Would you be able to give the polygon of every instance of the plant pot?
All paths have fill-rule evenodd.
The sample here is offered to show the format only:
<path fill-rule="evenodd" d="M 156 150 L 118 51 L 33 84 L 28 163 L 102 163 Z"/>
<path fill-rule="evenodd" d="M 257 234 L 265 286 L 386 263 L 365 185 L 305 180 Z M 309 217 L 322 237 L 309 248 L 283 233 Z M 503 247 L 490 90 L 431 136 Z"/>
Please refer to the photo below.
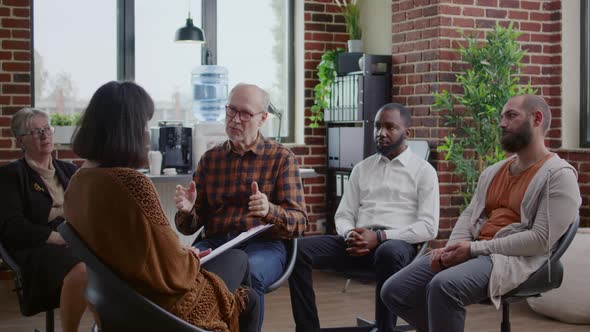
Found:
<path fill-rule="evenodd" d="M 76 127 L 77 126 L 55 126 L 55 131 L 53 135 L 53 143 L 58 144 L 70 144 L 72 136 Z"/>
<path fill-rule="evenodd" d="M 353 52 L 362 52 L 362 40 L 348 40 L 348 51 L 352 53 Z"/>

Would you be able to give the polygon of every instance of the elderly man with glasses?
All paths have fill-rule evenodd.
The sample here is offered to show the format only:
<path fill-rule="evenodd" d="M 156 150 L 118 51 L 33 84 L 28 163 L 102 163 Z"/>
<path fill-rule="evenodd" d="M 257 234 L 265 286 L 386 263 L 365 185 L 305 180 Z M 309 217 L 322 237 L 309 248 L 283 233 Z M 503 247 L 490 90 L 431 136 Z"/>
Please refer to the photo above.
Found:
<path fill-rule="evenodd" d="M 286 250 L 281 240 L 299 236 L 307 226 L 307 216 L 299 170 L 294 154 L 282 145 L 262 136 L 259 130 L 267 118 L 270 98 L 267 92 L 257 86 L 248 84 L 239 84 L 230 91 L 229 102 L 226 106 L 225 130 L 229 140 L 207 151 L 201 158 L 193 178 L 187 187 L 177 186 L 175 199 L 178 210 L 175 220 L 178 230 L 184 234 L 191 235 L 204 224 L 206 238 L 194 244 L 200 250 L 215 249 L 240 233 L 258 225 L 274 224 L 269 230 L 238 247 L 248 253 L 252 289 L 259 294 L 262 308 L 264 308 L 264 289 L 280 277 L 286 263 Z M 262 326 L 263 310 L 261 310 L 260 326 Z"/>

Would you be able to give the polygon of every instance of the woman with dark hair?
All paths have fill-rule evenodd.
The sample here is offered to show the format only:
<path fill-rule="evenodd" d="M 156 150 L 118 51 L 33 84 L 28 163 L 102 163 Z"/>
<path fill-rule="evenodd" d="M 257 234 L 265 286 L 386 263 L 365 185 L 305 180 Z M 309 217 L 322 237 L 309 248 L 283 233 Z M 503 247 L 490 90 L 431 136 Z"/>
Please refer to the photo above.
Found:
<path fill-rule="evenodd" d="M 86 272 L 85 265 L 71 253 L 65 242 L 55 228 L 64 221 L 63 203 L 64 199 L 64 192 L 77 167 L 73 164 L 52 158 L 54 128 L 50 126 L 48 114 L 35 108 L 23 108 L 13 115 L 11 122 L 11 129 L 16 139 L 16 144 L 23 152 L 23 158 L 0 167 L 0 182 L 2 186 L 0 193 L 0 240 L 20 267 L 23 275 L 23 296 L 24 306 L 35 312 L 47 311 L 59 307 L 62 327 L 63 331 L 77 331 L 82 316 L 86 307 L 86 301 L 83 294 L 86 283 Z"/>
<path fill-rule="evenodd" d="M 202 268 L 200 263 L 198 250 L 181 246 L 163 211 L 155 189 L 150 180 L 135 169 L 147 165 L 147 124 L 154 112 L 153 101 L 143 88 L 132 82 L 109 82 L 98 89 L 92 97 L 76 131 L 73 142 L 73 151 L 87 161 L 72 179 L 65 195 L 65 217 L 78 232 L 82 239 L 120 276 L 140 293 L 165 309 L 190 323 L 208 330 L 221 331 L 257 331 L 259 310 L 256 296 L 249 289 L 238 287 L 248 275 L 247 256 L 237 251 L 232 252 L 231 273 L 221 271 L 219 276 Z M 207 269 L 215 272 L 214 264 Z"/>

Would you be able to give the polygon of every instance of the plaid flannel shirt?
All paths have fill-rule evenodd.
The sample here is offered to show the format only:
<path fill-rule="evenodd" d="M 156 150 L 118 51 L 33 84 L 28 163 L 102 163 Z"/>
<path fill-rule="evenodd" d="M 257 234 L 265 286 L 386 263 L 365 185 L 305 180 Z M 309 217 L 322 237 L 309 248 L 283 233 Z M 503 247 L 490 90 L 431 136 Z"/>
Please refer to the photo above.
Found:
<path fill-rule="evenodd" d="M 300 236 L 307 226 L 308 221 L 304 199 L 302 184 L 296 159 L 291 151 L 280 144 L 259 135 L 253 147 L 242 155 L 233 150 L 231 141 L 229 140 L 207 151 L 201 158 L 193 178 L 196 184 L 197 198 L 193 209 L 189 214 L 177 212 L 175 222 L 179 231 L 184 234 L 193 234 L 201 225 L 205 225 L 205 232 L 208 237 L 229 235 L 233 236 L 261 224 L 272 223 L 276 226 L 260 235 L 267 239 L 282 239 Z M 264 218 L 248 216 L 248 205 L 252 181 L 257 181 L 260 192 L 267 195 L 269 203 L 269 213 Z"/>

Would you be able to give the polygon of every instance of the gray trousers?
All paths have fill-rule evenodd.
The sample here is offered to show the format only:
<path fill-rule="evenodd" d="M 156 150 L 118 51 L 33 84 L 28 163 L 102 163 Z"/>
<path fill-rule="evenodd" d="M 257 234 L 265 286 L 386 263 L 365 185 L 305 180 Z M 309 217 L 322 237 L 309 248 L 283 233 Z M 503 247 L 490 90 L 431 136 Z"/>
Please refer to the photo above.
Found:
<path fill-rule="evenodd" d="M 490 256 L 478 256 L 458 265 L 436 273 L 432 272 L 430 266 L 430 255 L 424 255 L 388 279 L 384 284 L 381 291 L 381 299 L 391 312 L 407 321 L 420 332 L 431 331 L 452 332 L 464 330 L 465 316 L 465 306 L 480 302 L 488 297 L 488 285 L 492 267 L 492 262 Z"/>

